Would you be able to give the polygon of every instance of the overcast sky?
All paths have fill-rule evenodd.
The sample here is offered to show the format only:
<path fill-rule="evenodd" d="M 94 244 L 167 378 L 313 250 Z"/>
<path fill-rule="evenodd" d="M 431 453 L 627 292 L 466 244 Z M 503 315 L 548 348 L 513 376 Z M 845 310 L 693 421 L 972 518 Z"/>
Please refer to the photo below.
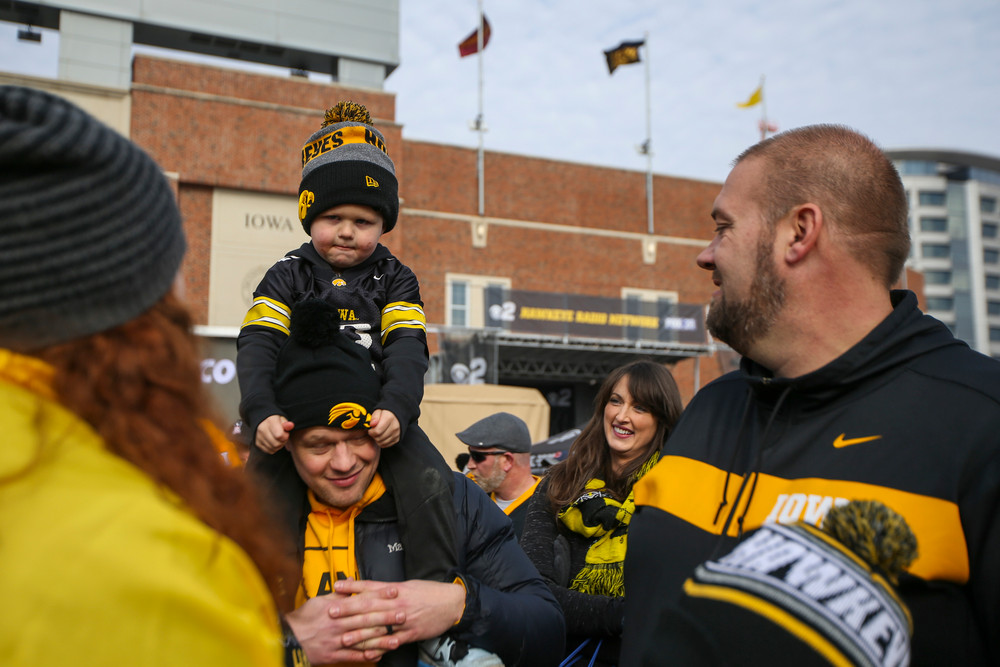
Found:
<path fill-rule="evenodd" d="M 649 39 L 640 56 L 650 64 L 653 172 L 714 181 L 723 181 L 736 154 L 759 139 L 760 106 L 738 109 L 766 75 L 764 94 L 768 119 L 782 129 L 823 122 L 846 124 L 865 132 L 885 148 L 924 147 L 959 149 L 1000 157 L 1000 0 L 768 0 L 616 0 L 483 0 L 493 35 L 484 53 L 485 147 L 491 150 L 645 171 L 647 161 L 635 150 L 646 138 L 645 62 L 621 67 L 609 76 L 603 52 L 623 41 Z M 468 126 L 477 114 L 477 56 L 459 58 L 456 44 L 476 26 L 476 0 L 401 0 L 400 67 L 386 80 L 386 89 L 397 94 L 397 116 L 406 137 L 475 148 L 478 139 Z M 56 67 L 42 46 L 20 43 L 7 34 L 17 27 L 0 24 L 0 69 Z"/>
<path fill-rule="evenodd" d="M 645 63 L 622 66 L 609 76 L 603 50 L 648 34 L 651 84 L 654 173 L 722 181 L 737 153 L 759 139 L 760 106 L 741 110 L 735 104 L 746 101 L 764 74 L 767 117 L 782 129 L 817 123 L 844 123 L 865 132 L 885 148 L 930 147 L 964 149 L 1000 157 L 1000 8 L 999 0 L 813 0 L 671 0 L 534 0 L 483 0 L 493 36 L 484 54 L 486 149 L 644 170 L 646 161 L 634 148 L 646 138 Z M 458 58 L 457 43 L 477 25 L 475 0 L 401 0 L 401 67 L 387 79 L 387 88 L 397 93 L 397 114 L 408 137 L 475 147 L 476 137 L 467 124 L 477 113 L 477 57 Z"/>

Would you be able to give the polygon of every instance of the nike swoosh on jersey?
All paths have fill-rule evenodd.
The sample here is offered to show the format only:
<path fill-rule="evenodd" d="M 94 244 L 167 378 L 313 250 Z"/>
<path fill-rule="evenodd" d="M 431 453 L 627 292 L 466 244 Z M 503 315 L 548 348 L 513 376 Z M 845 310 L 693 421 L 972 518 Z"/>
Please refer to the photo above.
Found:
<path fill-rule="evenodd" d="M 841 448 L 863 443 L 879 439 L 883 436 L 879 435 L 855 438 L 845 438 L 846 433 L 842 433 L 834 440 L 833 445 L 836 448 Z"/>

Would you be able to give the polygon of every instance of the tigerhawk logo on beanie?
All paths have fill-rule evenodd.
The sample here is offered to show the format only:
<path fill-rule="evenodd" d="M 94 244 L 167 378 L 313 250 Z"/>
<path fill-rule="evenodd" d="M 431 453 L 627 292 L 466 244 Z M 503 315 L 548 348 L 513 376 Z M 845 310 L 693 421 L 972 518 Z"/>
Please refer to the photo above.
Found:
<path fill-rule="evenodd" d="M 329 421 L 329 425 L 348 430 L 359 427 L 364 428 L 370 428 L 371 416 L 364 407 L 356 403 L 346 402 L 342 402 L 332 407 L 330 411 Z"/>
<path fill-rule="evenodd" d="M 315 199 L 314 193 L 308 190 L 303 190 L 299 197 L 299 204 L 298 213 L 300 221 L 306 217 L 310 206 L 314 203 Z"/>

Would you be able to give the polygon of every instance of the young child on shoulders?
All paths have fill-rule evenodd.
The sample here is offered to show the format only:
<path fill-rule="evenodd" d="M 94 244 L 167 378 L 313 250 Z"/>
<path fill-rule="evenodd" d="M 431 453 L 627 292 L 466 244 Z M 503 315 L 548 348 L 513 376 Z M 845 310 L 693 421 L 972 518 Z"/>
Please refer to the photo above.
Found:
<path fill-rule="evenodd" d="M 408 577 L 449 581 L 458 561 L 453 551 L 452 471 L 416 423 L 428 361 L 425 319 L 416 276 L 378 241 L 397 223 L 399 204 L 397 179 L 383 138 L 363 105 L 343 101 L 327 111 L 323 125 L 302 146 L 302 177 L 299 189 L 298 216 L 310 240 L 288 253 L 268 270 L 255 291 L 253 303 L 242 324 L 238 340 L 237 370 L 241 393 L 240 410 L 253 443 L 246 468 L 260 480 L 275 500 L 289 502 L 301 495 L 301 482 L 284 447 L 294 426 L 280 413 L 272 386 L 278 350 L 288 337 L 291 308 L 305 299 L 320 298 L 337 307 L 345 334 L 367 349 L 382 379 L 381 398 L 373 413 L 369 434 L 383 450 L 379 470 L 392 490 L 399 515 Z"/>

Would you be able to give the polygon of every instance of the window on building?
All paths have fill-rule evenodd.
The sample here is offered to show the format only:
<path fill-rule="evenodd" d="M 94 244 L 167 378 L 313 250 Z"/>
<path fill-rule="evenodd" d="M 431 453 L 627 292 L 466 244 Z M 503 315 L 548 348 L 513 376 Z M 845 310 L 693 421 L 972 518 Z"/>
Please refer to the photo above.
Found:
<path fill-rule="evenodd" d="M 937 161 L 901 160 L 894 163 L 897 169 L 901 175 L 937 175 L 939 171 Z"/>
<path fill-rule="evenodd" d="M 989 332 L 989 337 L 991 342 L 1000 342 L 1000 327 L 990 327 Z"/>
<path fill-rule="evenodd" d="M 980 209 L 982 213 L 991 214 L 997 212 L 997 199 L 994 197 L 988 197 L 984 196 L 980 198 Z"/>
<path fill-rule="evenodd" d="M 949 271 L 926 271 L 924 275 L 926 284 L 935 285 L 947 285 L 951 283 L 952 277 L 952 273 Z"/>
<path fill-rule="evenodd" d="M 922 245 L 922 256 L 925 258 L 946 258 L 950 257 L 950 245 L 946 244 L 932 244 L 926 243 Z"/>
<path fill-rule="evenodd" d="M 998 231 L 1000 231 L 1000 225 L 993 223 L 983 223 L 982 228 L 982 238 L 998 238 Z"/>
<path fill-rule="evenodd" d="M 991 289 L 995 290 L 1000 289 L 1000 275 L 986 274 L 985 279 L 985 285 L 987 289 Z"/>
<path fill-rule="evenodd" d="M 468 306 L 470 285 L 466 282 L 461 281 L 451 282 L 450 289 L 450 306 L 449 310 L 450 318 L 449 322 L 455 326 L 468 326 Z"/>
<path fill-rule="evenodd" d="M 954 302 L 953 298 L 947 297 L 926 297 L 926 306 L 929 311 L 952 311 L 954 307 Z"/>
<path fill-rule="evenodd" d="M 945 193 L 938 191 L 920 191 L 918 197 L 920 206 L 945 206 Z"/>
<path fill-rule="evenodd" d="M 1000 263 L 1000 250 L 992 249 L 984 249 L 983 253 L 984 263 L 989 264 L 996 264 Z"/>
<path fill-rule="evenodd" d="M 996 316 L 1000 315 L 1000 301 L 991 301 L 993 300 L 987 302 L 987 309 L 988 315 L 992 316 Z"/>
<path fill-rule="evenodd" d="M 948 228 L 948 221 L 946 218 L 932 217 L 922 217 L 920 220 L 920 227 L 922 232 L 947 232 Z"/>
<path fill-rule="evenodd" d="M 447 326 L 476 328 L 484 326 L 484 295 L 487 288 L 494 287 L 508 290 L 511 286 L 511 279 L 498 277 L 447 273 L 446 278 L 446 322 Z"/>

